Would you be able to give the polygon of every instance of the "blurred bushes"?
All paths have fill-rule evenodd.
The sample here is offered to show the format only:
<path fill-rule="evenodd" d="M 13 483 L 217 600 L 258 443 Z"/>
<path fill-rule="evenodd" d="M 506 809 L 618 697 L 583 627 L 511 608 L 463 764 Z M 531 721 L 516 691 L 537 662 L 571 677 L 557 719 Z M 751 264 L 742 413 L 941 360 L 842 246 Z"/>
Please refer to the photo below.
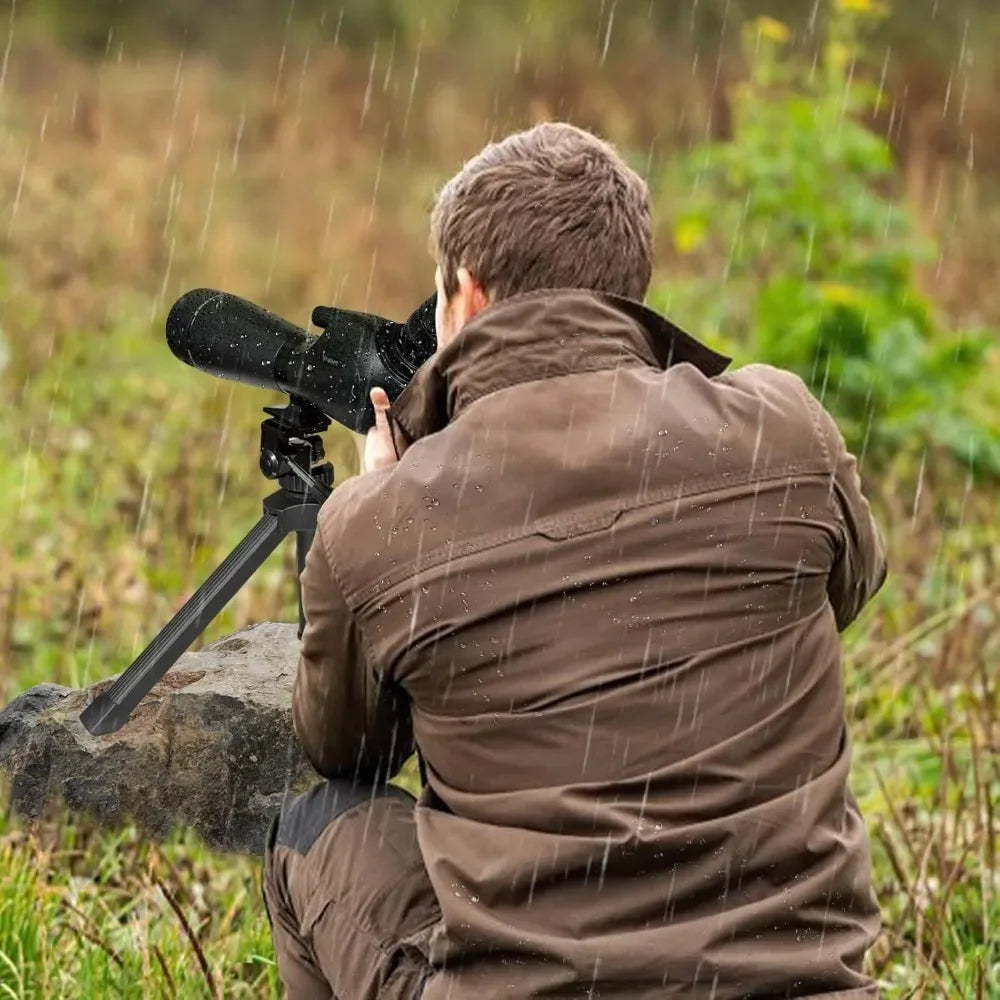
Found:
<path fill-rule="evenodd" d="M 755 17 L 769 14 L 808 36 L 826 17 L 826 5 L 790 0 L 684 0 L 509 0 L 502 4 L 487 4 L 466 0 L 292 0 L 225 0 L 212 4 L 192 0 L 16 0 L 17 17 L 34 19 L 74 49 L 100 54 L 112 43 L 125 39 L 130 45 L 204 48 L 229 54 L 274 43 L 286 28 L 303 40 L 325 41 L 336 38 L 349 46 L 368 48 L 377 40 L 390 41 L 403 53 L 421 46 L 452 47 L 452 54 L 487 57 L 497 41 L 505 49 L 510 38 L 519 37 L 527 44 L 548 51 L 551 62 L 562 62 L 581 39 L 602 47 L 610 27 L 623 41 L 623 54 L 627 55 L 628 44 L 656 37 L 689 35 L 700 44 L 715 42 Z M 999 16 L 994 0 L 966 0 L 962 3 L 943 4 L 938 0 L 912 0 L 893 9 L 884 35 L 896 45 L 904 41 L 909 52 L 951 59 L 971 17 L 979 22 Z M 13 0 L 0 0 L 0 12 L 9 10 Z"/>
<path fill-rule="evenodd" d="M 673 236 L 676 252 L 688 261 L 688 278 L 661 286 L 653 295 L 661 306 L 673 305 L 687 326 L 720 333 L 740 361 L 762 360 L 797 372 L 837 418 L 850 448 L 879 468 L 904 458 L 915 471 L 928 453 L 944 452 L 984 474 L 1000 475 L 1000 417 L 993 406 L 987 354 L 997 345 L 993 333 L 948 329 L 916 284 L 920 266 L 936 261 L 936 247 L 919 233 L 908 211 L 893 196 L 893 157 L 887 142 L 868 126 L 884 95 L 860 76 L 861 32 L 882 15 L 872 0 L 838 0 L 819 63 L 805 62 L 788 49 L 789 29 L 780 21 L 763 17 L 745 29 L 744 48 L 751 75 L 732 93 L 733 133 L 730 140 L 693 149 L 664 177 L 660 195 L 678 191 Z"/>

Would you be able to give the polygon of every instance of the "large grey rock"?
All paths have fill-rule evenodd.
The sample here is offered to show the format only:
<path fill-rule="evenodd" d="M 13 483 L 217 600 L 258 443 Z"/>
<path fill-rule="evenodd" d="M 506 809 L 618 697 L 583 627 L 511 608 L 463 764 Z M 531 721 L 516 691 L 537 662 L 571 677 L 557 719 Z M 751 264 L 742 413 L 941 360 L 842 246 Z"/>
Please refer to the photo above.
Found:
<path fill-rule="evenodd" d="M 199 652 L 186 652 L 136 709 L 128 723 L 115 733 L 95 738 L 80 723 L 79 714 L 95 695 L 114 683 L 111 677 L 83 691 L 45 684 L 25 692 L 0 713 L 0 767 L 8 772 L 13 809 L 21 815 L 35 818 L 54 797 L 110 826 L 132 818 L 153 836 L 162 837 L 177 825 L 193 827 L 215 850 L 261 852 L 269 820 L 279 810 L 283 796 L 309 786 L 319 779 L 302 755 L 292 729 L 290 706 L 299 645 L 294 624 L 264 623 L 212 643 Z"/>

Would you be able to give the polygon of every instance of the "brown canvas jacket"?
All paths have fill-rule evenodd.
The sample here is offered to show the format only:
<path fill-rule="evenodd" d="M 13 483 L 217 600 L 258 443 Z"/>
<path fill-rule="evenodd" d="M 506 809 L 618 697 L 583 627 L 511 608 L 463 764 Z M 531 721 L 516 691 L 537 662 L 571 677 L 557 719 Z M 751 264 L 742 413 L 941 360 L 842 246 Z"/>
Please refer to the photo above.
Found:
<path fill-rule="evenodd" d="M 858 998 L 878 995 L 859 968 L 878 927 L 865 828 L 848 787 L 849 754 L 839 636 L 885 578 L 883 548 L 837 425 L 796 376 L 762 364 L 724 374 L 728 362 L 638 303 L 587 291 L 526 293 L 487 308 L 421 370 L 391 410 L 400 463 L 346 482 L 325 504 L 301 580 L 307 620 L 295 693 L 294 723 L 305 750 L 323 775 L 373 777 L 394 771 L 418 745 L 428 781 L 415 813 L 420 845 L 443 915 L 427 999 L 512 997 L 687 998 L 799 997 Z"/>

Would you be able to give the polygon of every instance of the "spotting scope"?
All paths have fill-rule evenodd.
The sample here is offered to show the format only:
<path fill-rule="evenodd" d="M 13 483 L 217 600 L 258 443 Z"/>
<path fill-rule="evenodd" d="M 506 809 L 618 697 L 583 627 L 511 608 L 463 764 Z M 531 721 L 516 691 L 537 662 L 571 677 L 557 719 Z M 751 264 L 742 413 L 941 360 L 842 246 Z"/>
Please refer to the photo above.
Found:
<path fill-rule="evenodd" d="M 297 576 L 301 576 L 316 530 L 318 512 L 333 490 L 334 469 L 324 458 L 321 436 L 333 420 L 356 432 L 366 432 L 375 422 L 368 391 L 378 385 L 394 401 L 435 349 L 435 296 L 427 300 L 402 324 L 375 315 L 324 306 L 313 309 L 312 322 L 325 331 L 318 337 L 238 296 L 208 289 L 187 292 L 173 305 L 166 323 L 167 341 L 176 358 L 206 373 L 290 395 L 288 405 L 263 407 L 268 417 L 262 422 L 259 470 L 269 479 L 278 481 L 281 487 L 263 500 L 263 515 L 242 540 L 165 625 L 130 667 L 86 706 L 79 719 L 94 736 L 121 729 L 137 705 L 289 533 L 296 536 Z M 305 613 L 299 592 L 299 638 L 305 629 Z"/>
<path fill-rule="evenodd" d="M 172 306 L 165 325 L 168 345 L 178 359 L 206 373 L 287 394 L 310 403 L 332 419 L 355 432 L 364 433 L 375 423 L 369 396 L 370 388 L 382 387 L 393 402 L 418 369 L 435 352 L 435 295 L 421 304 L 403 324 L 372 314 L 331 307 L 318 307 L 312 311 L 312 322 L 325 331 L 317 336 L 247 300 L 232 294 L 203 288 L 187 292 Z"/>

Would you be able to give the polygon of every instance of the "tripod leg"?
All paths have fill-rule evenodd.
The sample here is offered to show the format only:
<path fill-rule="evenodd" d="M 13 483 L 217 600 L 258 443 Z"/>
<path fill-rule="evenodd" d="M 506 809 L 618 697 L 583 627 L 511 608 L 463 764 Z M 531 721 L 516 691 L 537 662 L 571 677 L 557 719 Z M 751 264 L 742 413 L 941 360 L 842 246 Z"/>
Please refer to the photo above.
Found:
<path fill-rule="evenodd" d="M 301 577 L 305 564 L 307 554 L 312 544 L 316 530 L 298 530 L 296 534 L 296 542 L 298 577 Z M 301 584 L 297 583 L 299 619 L 298 638 L 301 639 L 305 626 L 305 616 L 301 592 Z"/>
<path fill-rule="evenodd" d="M 81 714 L 80 720 L 91 734 L 101 735 L 116 731 L 127 721 L 134 708 L 175 662 L 180 655 L 214 618 L 277 546 L 286 532 L 275 515 L 266 512 L 240 543 L 212 573 L 135 661 L 108 690 L 96 698 Z"/>

